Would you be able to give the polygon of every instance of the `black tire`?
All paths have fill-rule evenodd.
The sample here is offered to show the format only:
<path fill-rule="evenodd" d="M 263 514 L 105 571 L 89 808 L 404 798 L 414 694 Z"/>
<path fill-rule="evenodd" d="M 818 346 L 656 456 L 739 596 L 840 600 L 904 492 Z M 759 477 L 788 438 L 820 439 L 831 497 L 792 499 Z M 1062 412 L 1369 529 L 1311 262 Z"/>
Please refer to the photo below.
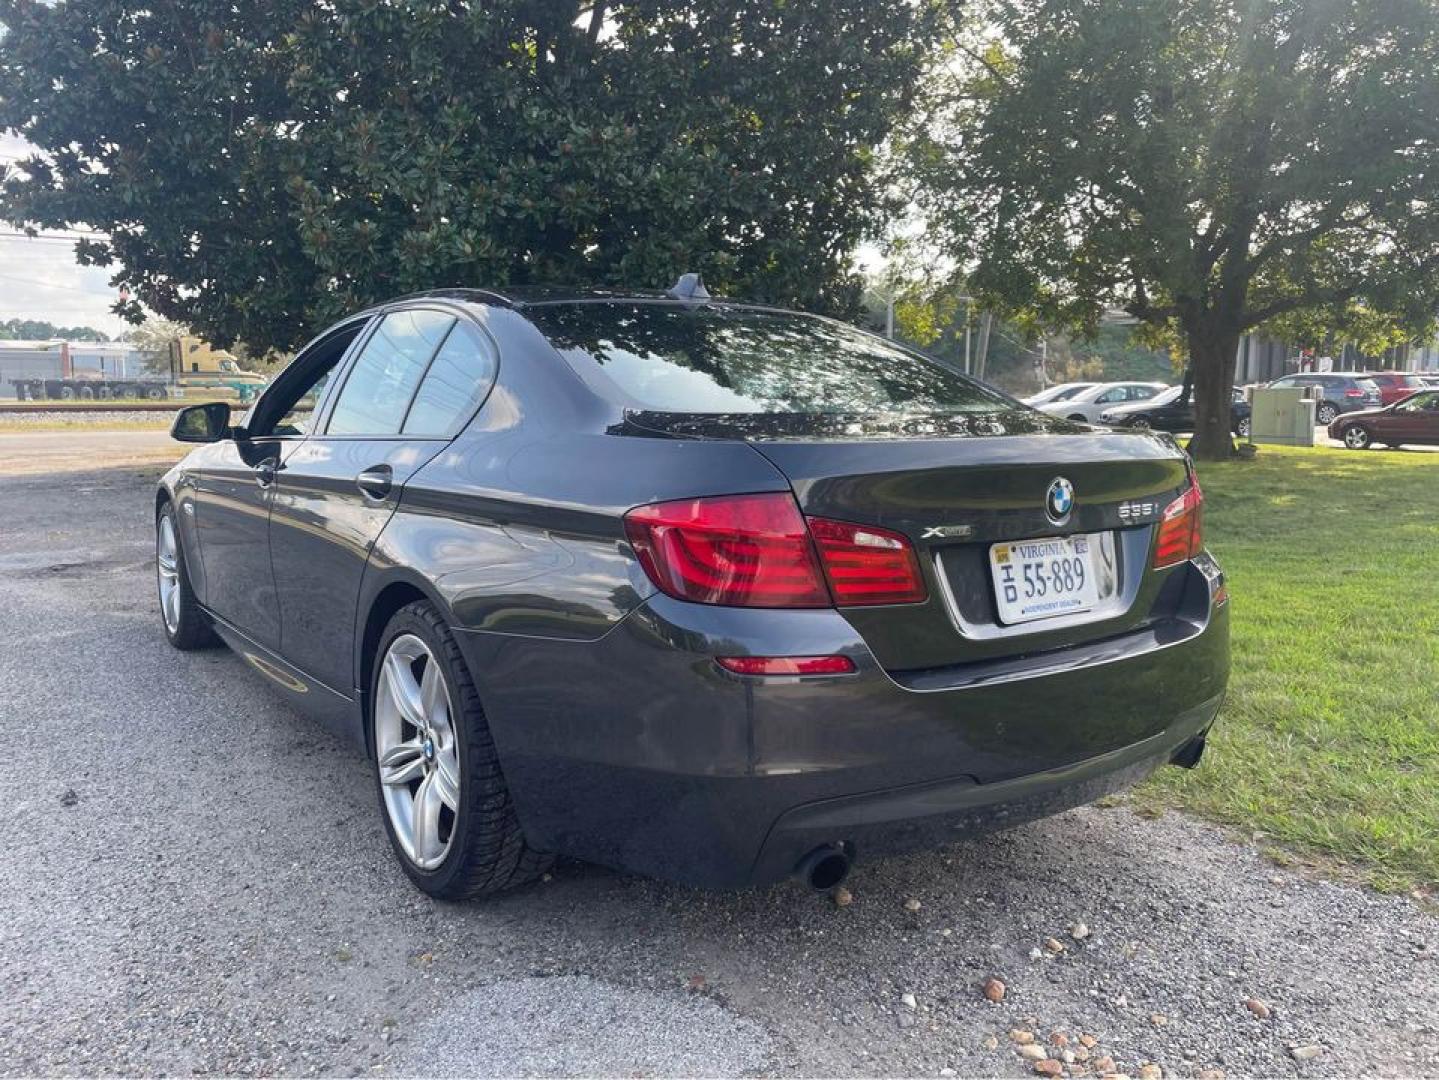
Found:
<path fill-rule="evenodd" d="M 410 859 L 397 838 L 386 805 L 377 762 L 373 767 L 381 819 L 395 855 L 410 880 L 422 891 L 438 899 L 463 900 L 497 893 L 534 881 L 553 865 L 554 856 L 531 849 L 520 827 L 475 685 L 452 633 L 434 606 L 426 601 L 417 601 L 399 610 L 386 625 L 373 659 L 367 721 L 372 748 L 381 663 L 394 639 L 409 633 L 421 639 L 440 662 L 447 685 L 460 765 L 460 807 L 453 824 L 449 852 L 434 870 L 423 870 Z"/>
<path fill-rule="evenodd" d="M 1332 423 L 1340 414 L 1338 407 L 1332 403 L 1328 402 L 1321 402 L 1317 409 L 1316 419 L 1319 425 L 1327 426 Z"/>
<path fill-rule="evenodd" d="M 189 651 L 211 647 L 220 644 L 207 617 L 196 601 L 189 581 L 185 556 L 172 504 L 165 503 L 156 518 L 157 553 L 157 591 L 161 597 L 162 628 L 169 643 L 178 650 Z M 178 591 L 178 616 L 173 627 L 165 616 L 160 581 L 162 574 L 159 556 L 162 531 L 167 522 L 174 531 L 175 541 L 175 587 Z"/>
<path fill-rule="evenodd" d="M 1075 413 L 1067 417 L 1068 420 L 1081 423 L 1089 423 L 1088 419 L 1082 414 Z"/>

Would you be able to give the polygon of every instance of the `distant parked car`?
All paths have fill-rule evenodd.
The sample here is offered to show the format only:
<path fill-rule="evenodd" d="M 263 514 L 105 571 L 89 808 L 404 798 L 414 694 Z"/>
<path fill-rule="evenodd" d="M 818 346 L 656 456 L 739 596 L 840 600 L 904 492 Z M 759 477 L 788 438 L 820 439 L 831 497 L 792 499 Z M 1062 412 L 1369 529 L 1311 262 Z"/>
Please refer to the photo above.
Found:
<path fill-rule="evenodd" d="M 1362 372 L 1362 377 L 1374 382 L 1379 388 L 1382 406 L 1390 405 L 1429 385 L 1422 376 L 1414 373 L 1395 371 Z"/>
<path fill-rule="evenodd" d="M 1151 429 L 1174 433 L 1192 433 L 1195 428 L 1195 415 L 1192 394 L 1184 394 L 1184 386 L 1172 386 L 1147 401 L 1134 402 L 1108 409 L 1100 415 L 1099 423 L 1109 426 L 1137 429 Z M 1231 411 L 1231 424 L 1234 434 L 1245 439 L 1250 435 L 1251 407 L 1241 388 L 1234 387 Z"/>
<path fill-rule="evenodd" d="M 1328 426 L 1329 437 L 1343 441 L 1350 449 L 1366 449 L 1381 444 L 1395 447 L 1407 444 L 1439 444 L 1439 389 L 1426 389 L 1414 393 L 1390 406 L 1345 414 Z"/>
<path fill-rule="evenodd" d="M 1166 389 L 1165 384 L 1154 382 L 1112 382 L 1097 384 L 1066 399 L 1039 405 L 1040 410 L 1050 414 L 1081 422 L 1098 422 L 1101 413 L 1111 408 L 1132 402 L 1147 400 Z"/>
<path fill-rule="evenodd" d="M 1351 373 L 1301 373 L 1283 377 L 1268 384 L 1268 388 L 1299 388 L 1318 387 L 1322 389 L 1322 396 L 1316 410 L 1316 419 L 1319 424 L 1328 426 L 1341 414 L 1378 407 L 1382 404 L 1379 387 L 1365 376 Z"/>
<path fill-rule="evenodd" d="M 1097 384 L 1093 382 L 1070 382 L 1053 386 L 1022 399 L 1023 403 L 1035 407 L 1056 401 L 1067 400 L 1082 392 L 1091 388 Z"/>

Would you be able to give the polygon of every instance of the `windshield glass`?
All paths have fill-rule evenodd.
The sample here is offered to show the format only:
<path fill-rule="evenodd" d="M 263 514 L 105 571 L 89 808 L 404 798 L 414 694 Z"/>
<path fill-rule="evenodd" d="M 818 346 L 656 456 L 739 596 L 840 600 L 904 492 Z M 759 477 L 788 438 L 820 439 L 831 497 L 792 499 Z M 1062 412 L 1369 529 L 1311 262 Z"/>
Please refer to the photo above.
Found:
<path fill-rule="evenodd" d="M 1069 400 L 1084 391 L 1092 388 L 1096 384 L 1075 384 L 1075 385 L 1065 388 L 1057 392 L 1047 400 L 1056 401 L 1060 401 Z"/>
<path fill-rule="evenodd" d="M 714 305 L 688 306 L 660 303 L 572 303 L 534 306 L 524 311 L 581 376 L 605 394 L 605 379 L 635 406 L 650 411 L 697 413 L 974 413 L 1015 408 L 1012 400 L 943 366 L 840 323 L 805 315 Z"/>
<path fill-rule="evenodd" d="M 1143 404 L 1150 405 L 1162 405 L 1177 401 L 1183 388 L 1182 385 L 1170 387 L 1160 392 Z"/>

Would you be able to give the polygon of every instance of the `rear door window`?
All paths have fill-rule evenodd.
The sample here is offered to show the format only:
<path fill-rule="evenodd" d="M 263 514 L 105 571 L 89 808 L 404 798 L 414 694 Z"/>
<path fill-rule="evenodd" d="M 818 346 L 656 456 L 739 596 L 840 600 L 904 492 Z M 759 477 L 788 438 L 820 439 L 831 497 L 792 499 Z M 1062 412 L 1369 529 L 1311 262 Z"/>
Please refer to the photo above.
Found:
<path fill-rule="evenodd" d="M 432 357 L 456 321 L 452 315 L 432 310 L 419 309 L 393 312 L 385 316 L 363 347 L 350 370 L 332 412 L 327 429 L 329 435 L 398 435 L 413 399 Z"/>
<path fill-rule="evenodd" d="M 476 408 L 493 381 L 497 367 L 497 358 L 490 342 L 478 329 L 460 321 L 453 327 L 436 354 L 418 389 L 403 426 L 403 435 L 444 436 L 450 434 Z"/>
<path fill-rule="evenodd" d="M 724 305 L 690 305 L 659 303 L 592 302 L 532 305 L 525 312 L 581 377 L 603 396 L 629 406 L 658 412 L 879 414 L 991 412 L 1019 407 L 1011 399 L 927 358 L 843 324 L 812 316 Z"/>

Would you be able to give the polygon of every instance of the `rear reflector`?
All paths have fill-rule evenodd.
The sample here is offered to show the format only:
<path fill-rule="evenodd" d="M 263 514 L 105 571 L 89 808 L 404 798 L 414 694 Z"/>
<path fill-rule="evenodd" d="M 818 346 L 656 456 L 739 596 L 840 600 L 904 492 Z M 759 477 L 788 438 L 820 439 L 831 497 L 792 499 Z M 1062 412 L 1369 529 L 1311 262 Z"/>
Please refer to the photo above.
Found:
<path fill-rule="evenodd" d="M 687 499 L 638 507 L 625 516 L 625 531 L 648 577 L 666 594 L 687 601 L 729 606 L 799 608 L 917 603 L 926 600 L 926 589 L 913 546 L 903 534 L 877 527 L 802 516 L 793 496 L 786 492 Z"/>
<path fill-rule="evenodd" d="M 809 517 L 809 528 L 819 552 L 821 561 L 837 606 L 849 606 L 914 603 L 925 601 L 927 595 L 913 547 L 902 534 L 875 527 Z"/>
<path fill-rule="evenodd" d="M 763 657 L 746 656 L 740 657 L 719 657 L 716 662 L 725 669 L 738 674 L 756 676 L 805 675 L 832 675 L 853 673 L 856 669 L 852 660 L 847 656 L 834 655 L 830 656 Z"/>
<path fill-rule="evenodd" d="M 646 573 L 661 591 L 679 599 L 708 604 L 756 607 L 827 607 L 832 603 L 802 516 L 790 493 L 769 493 L 681 500 L 638 507 L 625 516 L 626 533 Z"/>
<path fill-rule="evenodd" d="M 1189 488 L 1165 509 L 1159 524 L 1153 563 L 1155 570 L 1179 564 L 1201 553 L 1203 549 L 1202 526 L 1203 494 L 1196 480 L 1192 480 Z"/>

